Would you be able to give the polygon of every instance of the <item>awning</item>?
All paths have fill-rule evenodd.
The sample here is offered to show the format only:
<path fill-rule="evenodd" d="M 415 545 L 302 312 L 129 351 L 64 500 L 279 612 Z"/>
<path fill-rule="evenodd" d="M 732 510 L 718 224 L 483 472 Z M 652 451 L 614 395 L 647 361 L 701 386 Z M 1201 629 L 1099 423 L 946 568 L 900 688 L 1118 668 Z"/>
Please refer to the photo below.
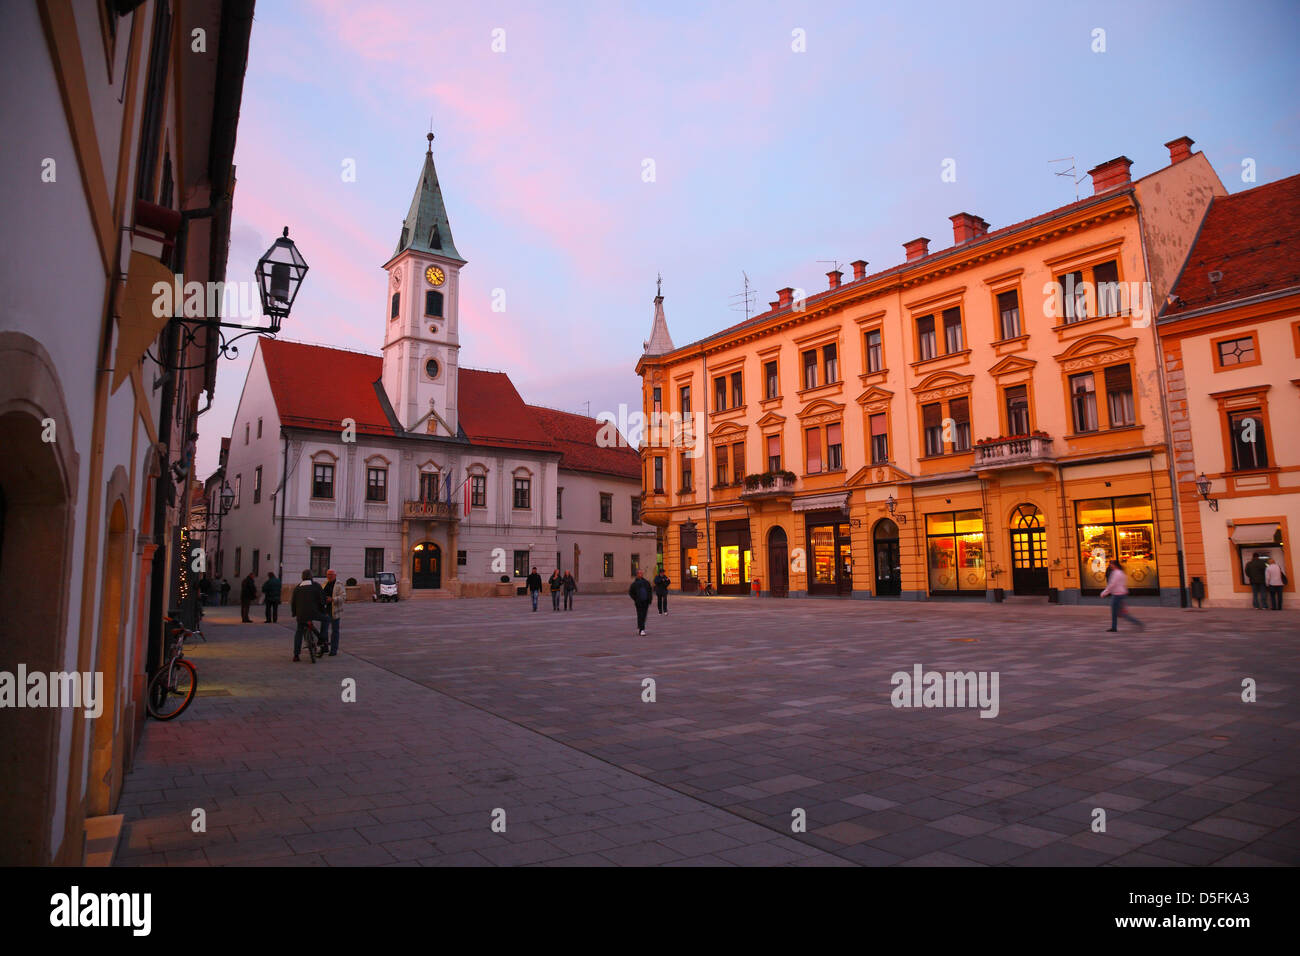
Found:
<path fill-rule="evenodd" d="M 111 389 L 115 390 L 130 374 L 150 346 L 158 337 L 173 314 L 169 306 L 162 317 L 155 315 L 154 302 L 157 297 L 153 290 L 156 283 L 164 283 L 170 291 L 176 281 L 173 273 L 154 256 L 132 250 L 125 288 L 118 309 L 119 334 Z"/>
<path fill-rule="evenodd" d="M 1275 545 L 1275 535 L 1281 526 L 1277 523 L 1257 523 L 1255 524 L 1239 524 L 1234 527 L 1230 539 L 1233 544 L 1248 546 Z"/>
<path fill-rule="evenodd" d="M 792 502 L 791 509 L 799 512 L 829 510 L 841 510 L 847 512 L 849 493 L 847 491 L 795 498 Z"/>

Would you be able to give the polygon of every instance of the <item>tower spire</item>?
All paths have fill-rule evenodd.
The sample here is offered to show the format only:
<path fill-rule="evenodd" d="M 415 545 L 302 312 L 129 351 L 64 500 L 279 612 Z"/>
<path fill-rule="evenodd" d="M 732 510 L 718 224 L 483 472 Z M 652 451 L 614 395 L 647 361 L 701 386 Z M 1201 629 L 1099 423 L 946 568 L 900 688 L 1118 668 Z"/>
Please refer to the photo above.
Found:
<path fill-rule="evenodd" d="M 432 153 L 434 135 L 431 130 L 426 136 L 428 144 L 420 176 L 406 217 L 403 222 L 401 235 L 394 256 L 408 249 L 442 256 L 463 261 L 454 246 L 449 221 L 439 183 Z"/>
<path fill-rule="evenodd" d="M 662 294 L 662 277 L 660 273 L 657 277 L 657 291 L 654 301 L 654 310 L 652 324 L 651 336 L 643 345 L 645 355 L 659 355 L 673 351 L 675 347 L 668 331 L 663 305 L 664 298 Z"/>

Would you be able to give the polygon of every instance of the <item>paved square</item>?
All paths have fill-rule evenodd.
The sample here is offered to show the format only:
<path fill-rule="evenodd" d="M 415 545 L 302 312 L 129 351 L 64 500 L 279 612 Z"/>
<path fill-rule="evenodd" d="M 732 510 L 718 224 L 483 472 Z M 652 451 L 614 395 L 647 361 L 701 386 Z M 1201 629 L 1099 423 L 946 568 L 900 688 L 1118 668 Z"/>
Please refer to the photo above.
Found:
<path fill-rule="evenodd" d="M 650 615 L 647 637 L 637 637 L 630 600 L 580 595 L 575 612 L 530 611 L 525 598 L 348 605 L 338 658 L 291 664 L 291 625 L 239 625 L 221 608 L 204 623 L 210 641 L 193 649 L 202 695 L 175 723 L 151 722 L 121 798 L 127 819 L 118 864 L 457 865 L 1276 865 L 1300 863 L 1300 658 L 1298 613 L 1134 608 L 1148 629 L 1109 634 L 1106 608 L 1024 604 L 671 597 L 669 616 Z M 1000 712 L 987 720 L 974 708 L 894 708 L 890 675 L 920 664 L 925 671 L 997 671 Z M 1241 701 L 1245 678 L 1257 683 L 1257 702 Z M 194 809 L 206 812 L 206 832 L 191 831 Z M 1106 811 L 1105 833 L 1091 830 L 1096 808 Z M 343 680 L 355 680 L 355 702 L 343 702 Z M 655 702 L 643 701 L 645 678 L 655 681 Z M 497 809 L 505 811 L 505 833 L 491 829 Z"/>

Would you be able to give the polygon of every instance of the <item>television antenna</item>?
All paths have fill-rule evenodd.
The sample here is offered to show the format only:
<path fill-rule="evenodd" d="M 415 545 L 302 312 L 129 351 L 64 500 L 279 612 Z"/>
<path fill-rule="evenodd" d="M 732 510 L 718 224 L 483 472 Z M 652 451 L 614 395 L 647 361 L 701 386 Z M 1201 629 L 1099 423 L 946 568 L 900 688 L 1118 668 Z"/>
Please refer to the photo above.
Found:
<path fill-rule="evenodd" d="M 1050 160 L 1048 164 L 1068 162 L 1071 164 L 1068 168 L 1053 171 L 1054 175 L 1070 178 L 1074 185 L 1075 193 L 1075 201 L 1079 201 L 1079 195 L 1078 186 L 1085 176 L 1077 174 L 1077 170 L 1074 164 L 1076 158 L 1072 156 L 1058 159 Z"/>
<path fill-rule="evenodd" d="M 733 311 L 744 311 L 746 320 L 750 318 L 756 293 L 752 288 L 746 272 L 742 271 L 744 284 L 743 291 L 732 296 L 730 300 L 733 304 L 728 307 Z"/>

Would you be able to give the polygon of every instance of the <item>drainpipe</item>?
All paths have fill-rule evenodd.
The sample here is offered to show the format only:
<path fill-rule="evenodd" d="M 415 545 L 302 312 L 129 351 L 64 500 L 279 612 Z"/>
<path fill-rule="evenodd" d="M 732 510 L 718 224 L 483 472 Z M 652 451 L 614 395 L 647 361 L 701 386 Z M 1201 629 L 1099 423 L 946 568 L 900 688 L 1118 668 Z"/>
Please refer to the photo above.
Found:
<path fill-rule="evenodd" d="M 283 445 L 282 468 L 282 478 L 278 492 L 280 508 L 280 523 L 279 546 L 277 561 L 279 570 L 277 575 L 283 587 L 284 578 L 283 571 L 283 551 L 284 545 L 287 486 L 287 461 L 288 439 L 281 427 L 281 436 Z"/>
<path fill-rule="evenodd" d="M 709 473 L 710 456 L 709 452 L 707 418 L 707 402 L 709 397 L 706 354 L 702 348 L 700 353 L 702 377 L 700 401 L 706 423 L 701 436 L 705 449 L 702 456 L 704 460 L 705 494 L 705 538 L 708 545 L 706 552 L 706 580 L 711 584 L 712 576 L 711 561 L 713 550 L 712 538 L 710 528 L 711 483 Z"/>

